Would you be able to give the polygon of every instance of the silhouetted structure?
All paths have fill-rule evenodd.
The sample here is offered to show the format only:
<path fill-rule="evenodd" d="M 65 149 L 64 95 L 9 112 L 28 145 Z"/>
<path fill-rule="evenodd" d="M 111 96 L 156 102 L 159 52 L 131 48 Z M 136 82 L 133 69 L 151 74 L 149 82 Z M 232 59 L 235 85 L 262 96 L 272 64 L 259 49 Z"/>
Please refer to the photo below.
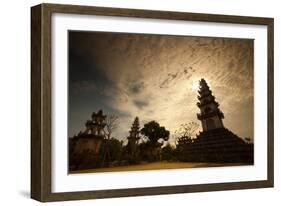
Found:
<path fill-rule="evenodd" d="M 127 150 L 129 157 L 129 159 L 133 162 L 137 160 L 138 152 L 139 154 L 138 146 L 138 142 L 140 138 L 140 132 L 139 119 L 140 118 L 136 117 L 133 123 L 130 131 L 129 132 L 129 136 L 126 138 L 128 139 Z"/>
<path fill-rule="evenodd" d="M 105 124 L 106 115 L 104 115 L 101 109 L 97 113 L 93 112 L 92 115 L 92 119 L 87 121 L 85 124 L 86 128 L 84 132 L 79 132 L 79 134 L 69 139 L 69 170 L 85 169 L 94 167 L 99 163 L 98 156 L 101 145 L 104 139 L 104 135 L 103 128 L 105 127 L 106 123 Z"/>
<path fill-rule="evenodd" d="M 191 161 L 210 162 L 232 162 L 249 163 L 253 163 L 253 144 L 248 143 L 224 127 L 222 119 L 224 118 L 224 114 L 222 112 L 219 108 L 219 104 L 215 100 L 215 98 L 212 94 L 212 92 L 204 79 L 199 80 L 199 94 L 198 98 L 199 102 L 197 104 L 200 110 L 200 114 L 197 114 L 197 118 L 201 121 L 203 130 L 187 147 L 186 150 L 187 159 Z"/>
<path fill-rule="evenodd" d="M 106 115 L 103 115 L 103 111 L 101 110 L 100 109 L 97 113 L 93 112 L 92 115 L 92 120 L 88 120 L 85 125 L 86 127 L 85 134 L 91 134 L 97 136 L 104 136 L 103 128 L 105 127 L 106 123 L 105 124 Z"/>
<path fill-rule="evenodd" d="M 197 113 L 197 118 L 201 121 L 202 125 L 203 131 L 208 131 L 214 129 L 221 128 L 225 127 L 223 125 L 222 119 L 224 118 L 224 115 L 219 108 L 219 104 L 215 101 L 215 97 L 212 94 L 212 92 L 204 79 L 201 79 L 199 83 L 200 87 L 198 93 L 199 93 L 197 105 L 200 109 L 200 113 L 198 115 Z"/>

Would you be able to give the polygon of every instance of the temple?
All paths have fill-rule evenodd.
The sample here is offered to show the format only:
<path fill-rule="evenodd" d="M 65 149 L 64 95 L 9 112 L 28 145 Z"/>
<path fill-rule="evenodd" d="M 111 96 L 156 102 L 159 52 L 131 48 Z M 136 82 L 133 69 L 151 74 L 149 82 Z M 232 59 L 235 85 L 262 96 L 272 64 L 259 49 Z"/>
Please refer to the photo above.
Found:
<path fill-rule="evenodd" d="M 102 136 L 104 135 L 103 130 L 104 126 L 105 128 L 106 122 L 105 124 L 106 115 L 103 115 L 103 111 L 101 110 L 100 109 L 97 113 L 93 112 L 92 115 L 92 119 L 87 121 L 85 124 L 86 128 L 86 131 L 85 129 L 84 134 L 91 134 L 95 136 Z"/>
<path fill-rule="evenodd" d="M 197 114 L 197 118 L 201 121 L 203 131 L 199 133 L 196 138 L 188 149 L 188 154 L 191 161 L 212 162 L 227 162 L 248 163 L 253 163 L 253 144 L 249 143 L 226 128 L 224 127 L 223 122 L 224 114 L 219 108 L 219 103 L 216 101 L 214 96 L 207 83 L 203 78 L 199 82 L 199 93 L 197 106 L 198 106 L 201 112 Z"/>
<path fill-rule="evenodd" d="M 138 150 L 138 142 L 140 138 L 140 132 L 139 119 L 137 116 L 134 120 L 133 125 L 132 123 L 131 130 L 129 132 L 129 136 L 127 137 L 128 141 L 127 148 L 128 154 L 130 155 L 130 159 L 135 160 L 137 156 L 139 151 Z"/>
<path fill-rule="evenodd" d="M 83 132 L 79 132 L 78 135 L 74 135 L 73 137 L 69 138 L 69 165 L 70 165 L 69 169 L 72 170 L 92 168 L 97 161 L 99 152 L 101 148 L 101 144 L 105 141 L 105 136 L 103 130 L 106 125 L 105 121 L 106 119 L 106 115 L 103 115 L 103 111 L 99 110 L 97 113 L 93 112 L 90 120 L 86 121 L 85 126 L 86 128 Z"/>
<path fill-rule="evenodd" d="M 198 106 L 200 110 L 200 114 L 197 114 L 197 118 L 201 121 L 202 125 L 203 131 L 208 131 L 213 129 L 222 128 L 224 127 L 222 119 L 224 118 L 224 115 L 219 108 L 219 104 L 215 101 L 215 97 L 212 94 L 212 92 L 204 79 L 201 79 L 199 83 L 200 87 L 198 92 L 199 94 L 198 98 L 199 102 L 197 102 L 197 106 Z"/>

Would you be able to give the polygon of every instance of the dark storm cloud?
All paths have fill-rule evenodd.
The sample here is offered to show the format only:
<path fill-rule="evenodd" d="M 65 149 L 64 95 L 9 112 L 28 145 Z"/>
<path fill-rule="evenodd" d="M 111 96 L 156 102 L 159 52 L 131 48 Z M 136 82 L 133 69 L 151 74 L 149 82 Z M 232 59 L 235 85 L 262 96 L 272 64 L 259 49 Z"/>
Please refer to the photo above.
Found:
<path fill-rule="evenodd" d="M 69 82 L 69 95 L 68 99 L 69 115 L 69 134 L 72 135 L 83 129 L 85 121 L 90 118 L 90 114 L 95 111 L 102 109 L 107 113 L 118 115 L 120 117 L 126 117 L 129 115 L 125 112 L 119 111 L 114 108 L 111 103 L 113 101 L 113 96 L 117 94 L 120 95 L 122 92 L 118 87 L 115 82 L 108 78 L 108 77 L 99 66 L 95 58 L 90 51 L 86 49 L 87 46 L 79 44 L 81 36 L 75 32 L 69 34 L 69 38 Z M 83 39 L 82 43 L 86 40 L 82 38 Z"/>
<path fill-rule="evenodd" d="M 86 82 L 86 81 L 90 82 L 100 89 L 105 85 L 112 85 L 113 83 L 106 76 L 98 67 L 95 63 L 95 59 L 89 54 L 85 53 L 84 54 L 78 53 L 72 50 L 69 54 L 69 78 L 70 85 L 71 87 L 72 83 L 82 82 Z"/>

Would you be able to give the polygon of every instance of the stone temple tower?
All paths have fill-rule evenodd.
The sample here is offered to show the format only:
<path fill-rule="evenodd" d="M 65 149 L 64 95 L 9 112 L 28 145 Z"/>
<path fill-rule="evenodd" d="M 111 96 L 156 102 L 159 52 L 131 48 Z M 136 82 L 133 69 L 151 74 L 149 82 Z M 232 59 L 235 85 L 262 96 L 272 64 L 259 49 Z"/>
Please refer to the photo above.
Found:
<path fill-rule="evenodd" d="M 207 83 L 203 78 L 199 82 L 199 89 L 198 93 L 199 93 L 197 105 L 200 109 L 200 113 L 198 115 L 197 113 L 197 118 L 201 121 L 202 125 L 203 131 L 207 131 L 224 127 L 222 119 L 224 118 L 224 115 L 219 108 L 219 104 L 215 101 L 215 97 L 212 94 L 212 92 L 209 87 Z"/>
<path fill-rule="evenodd" d="M 207 83 L 203 78 L 199 82 L 198 100 L 197 105 L 201 112 L 197 114 L 197 118 L 201 121 L 202 125 L 203 131 L 198 134 L 191 144 L 187 146 L 185 152 L 186 156 L 190 161 L 199 162 L 220 162 L 218 163 L 228 162 L 232 163 L 237 162 L 242 163 L 253 164 L 254 159 L 253 158 L 253 144 L 249 144 L 240 137 L 235 134 L 224 126 L 222 120 L 224 117 L 224 115 L 219 108 L 219 104 L 215 100 L 215 98 L 212 93 Z"/>

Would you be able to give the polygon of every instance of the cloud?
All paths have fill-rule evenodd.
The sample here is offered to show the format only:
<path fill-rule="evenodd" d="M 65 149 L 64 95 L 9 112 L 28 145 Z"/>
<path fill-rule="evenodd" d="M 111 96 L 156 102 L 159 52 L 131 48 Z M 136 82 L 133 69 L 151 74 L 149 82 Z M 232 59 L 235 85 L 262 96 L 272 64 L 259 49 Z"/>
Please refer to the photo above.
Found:
<path fill-rule="evenodd" d="M 91 99 L 95 107 L 88 106 L 90 111 L 106 105 L 108 111 L 120 115 L 120 129 L 115 133 L 118 138 L 125 138 L 135 116 L 139 116 L 142 124 L 151 120 L 156 120 L 172 132 L 176 130 L 180 124 L 193 121 L 199 123 L 195 115 L 200 111 L 196 105 L 198 92 L 191 86 L 202 77 L 207 80 L 226 117 L 224 124 L 240 136 L 253 136 L 253 45 L 252 40 L 211 38 L 183 37 L 151 35 L 120 34 L 108 33 L 74 32 L 75 36 L 70 33 L 70 46 L 72 53 L 80 53 L 71 66 L 70 78 L 77 81 L 70 81 L 70 87 L 79 92 L 84 91 L 87 95 L 76 97 L 81 101 L 81 105 L 72 105 L 71 110 L 79 110 L 83 103 Z M 70 131 L 79 129 L 74 124 Z M 243 127 L 236 122 L 243 122 Z M 100 104 L 96 103 L 98 97 Z M 236 121 L 231 121 L 232 116 Z"/>
<path fill-rule="evenodd" d="M 135 105 L 136 106 L 140 109 L 144 109 L 145 107 L 149 106 L 149 103 L 146 101 L 138 100 L 134 100 L 133 102 Z"/>
<path fill-rule="evenodd" d="M 128 89 L 130 93 L 134 94 L 138 94 L 141 93 L 144 88 L 144 82 L 134 82 L 130 84 Z"/>

